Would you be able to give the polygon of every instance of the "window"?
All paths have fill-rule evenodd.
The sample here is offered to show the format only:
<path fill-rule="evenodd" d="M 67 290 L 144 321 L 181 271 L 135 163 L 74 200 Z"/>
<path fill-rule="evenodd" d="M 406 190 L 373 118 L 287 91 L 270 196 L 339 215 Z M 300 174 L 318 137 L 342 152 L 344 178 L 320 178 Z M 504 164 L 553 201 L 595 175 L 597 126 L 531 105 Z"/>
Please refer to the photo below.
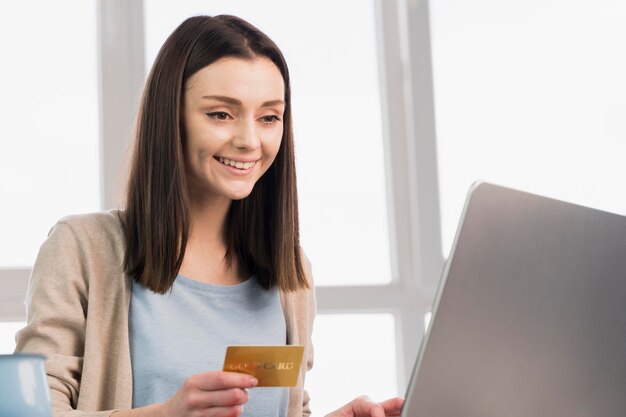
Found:
<path fill-rule="evenodd" d="M 448 254 L 467 191 L 472 182 L 481 179 L 617 213 L 626 213 L 626 193 L 622 192 L 625 184 L 623 157 L 626 153 L 626 125 L 622 122 L 626 109 L 626 60 L 622 40 L 626 38 L 626 4 L 620 0 L 576 1 L 565 3 L 553 0 L 533 2 L 519 0 L 502 3 L 486 1 L 437 0 L 431 6 L 434 71 L 442 213 L 443 252 Z"/>
<path fill-rule="evenodd" d="M 0 114 L 4 115 L 0 131 L 0 191 L 3 203 L 0 209 L 0 268 L 30 267 L 34 261 L 38 248 L 55 222 L 64 215 L 98 210 L 100 206 L 98 137 L 97 78 L 96 58 L 95 1 L 63 0 L 52 2 L 4 2 L 0 4 L 0 48 L 3 52 L 5 64 L 0 71 Z"/>
<path fill-rule="evenodd" d="M 64 0 L 52 2 L 39 0 L 27 2 L 0 2 L 0 45 L 5 63 L 0 70 L 0 112 L 3 116 L 0 128 L 0 193 L 3 203 L 0 209 L 0 285 L 0 354 L 13 352 L 15 332 L 24 325 L 22 321 L 25 314 L 23 303 L 27 278 L 39 247 L 56 221 L 67 214 L 96 211 L 100 208 L 100 178 L 98 129 L 96 43 L 96 1 Z"/>
<path fill-rule="evenodd" d="M 392 314 L 324 314 L 317 317 L 314 331 L 315 357 L 314 367 L 307 376 L 306 386 L 311 398 L 311 407 L 313 415 L 323 415 L 342 406 L 348 401 L 360 395 L 366 394 L 376 400 L 382 400 L 398 395 L 395 336 L 395 322 Z"/>

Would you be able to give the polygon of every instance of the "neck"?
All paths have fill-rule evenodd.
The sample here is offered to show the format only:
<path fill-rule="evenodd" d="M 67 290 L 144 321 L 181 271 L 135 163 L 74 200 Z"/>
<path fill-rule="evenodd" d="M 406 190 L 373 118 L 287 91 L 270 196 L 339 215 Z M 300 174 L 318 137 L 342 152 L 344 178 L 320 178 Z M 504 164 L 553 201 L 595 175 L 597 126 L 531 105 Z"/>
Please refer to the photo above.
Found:
<path fill-rule="evenodd" d="M 188 244 L 193 242 L 197 243 L 201 242 L 212 247 L 221 247 L 225 249 L 227 245 L 225 233 L 226 231 L 226 220 L 232 201 L 229 199 L 224 198 L 222 199 L 202 199 L 192 200 L 190 208 L 190 215 L 191 219 L 189 242 Z"/>
<path fill-rule="evenodd" d="M 191 222 L 189 236 L 180 273 L 195 280 L 216 284 L 232 284 L 241 282 L 245 275 L 245 271 L 241 271 L 237 259 L 233 257 L 230 265 L 225 262 L 225 256 L 228 246 L 226 235 L 226 220 L 233 200 L 225 198 L 215 198 L 202 200 L 196 199 L 191 201 L 190 212 Z"/>

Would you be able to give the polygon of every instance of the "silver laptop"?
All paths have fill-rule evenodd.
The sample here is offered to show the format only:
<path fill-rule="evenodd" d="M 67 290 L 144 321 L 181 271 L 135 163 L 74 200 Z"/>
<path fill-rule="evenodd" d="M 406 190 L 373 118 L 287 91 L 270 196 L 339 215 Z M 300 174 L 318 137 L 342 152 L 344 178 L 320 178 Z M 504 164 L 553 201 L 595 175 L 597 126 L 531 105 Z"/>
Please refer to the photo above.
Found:
<path fill-rule="evenodd" d="M 484 183 L 472 186 L 434 307 L 433 316 L 415 365 L 402 415 L 408 417 L 626 417 L 626 217 Z"/>

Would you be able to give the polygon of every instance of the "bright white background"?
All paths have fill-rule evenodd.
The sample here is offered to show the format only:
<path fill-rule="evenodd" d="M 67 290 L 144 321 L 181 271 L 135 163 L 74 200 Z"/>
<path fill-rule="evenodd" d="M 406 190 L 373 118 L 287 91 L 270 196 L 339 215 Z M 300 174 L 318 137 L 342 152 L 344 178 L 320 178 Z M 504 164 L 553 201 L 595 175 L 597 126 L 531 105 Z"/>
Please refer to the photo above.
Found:
<path fill-rule="evenodd" d="M 398 387 L 396 381 L 396 374 L 394 318 L 391 314 L 370 314 L 366 315 L 350 314 L 324 314 L 317 317 L 314 330 L 315 362 L 314 366 L 307 376 L 306 386 L 311 396 L 311 408 L 315 417 L 331 411 L 350 400 L 366 393 L 373 398 L 384 399 L 398 395 Z"/>
<path fill-rule="evenodd" d="M 444 255 L 448 254 L 467 191 L 474 180 L 481 179 L 609 211 L 626 214 L 626 76 L 626 3 L 622 0 L 565 1 L 555 0 L 474 0 L 435 0 L 430 2 L 441 205 Z"/>
<path fill-rule="evenodd" d="M 0 3 L 0 50 L 2 54 L 2 65 L 0 69 L 0 188 L 0 267 L 30 266 L 34 261 L 39 246 L 56 220 L 70 213 L 94 211 L 100 207 L 99 181 L 96 40 L 95 26 L 96 18 L 95 0 L 60 0 L 52 2 L 39 1 L 33 2 L 12 1 Z"/>

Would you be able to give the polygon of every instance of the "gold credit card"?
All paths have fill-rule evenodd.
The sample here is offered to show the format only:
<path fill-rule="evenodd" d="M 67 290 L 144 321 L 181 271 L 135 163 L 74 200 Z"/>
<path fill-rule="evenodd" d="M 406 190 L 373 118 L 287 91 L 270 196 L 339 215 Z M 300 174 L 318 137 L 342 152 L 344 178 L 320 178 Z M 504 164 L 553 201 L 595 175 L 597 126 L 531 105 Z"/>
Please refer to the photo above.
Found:
<path fill-rule="evenodd" d="M 298 377 L 303 354 L 304 346 L 298 346 L 288 345 L 286 346 L 231 346 L 227 347 L 223 370 L 226 371 L 246 373 L 253 376 L 259 380 L 258 387 L 292 387 L 296 385 Z"/>

